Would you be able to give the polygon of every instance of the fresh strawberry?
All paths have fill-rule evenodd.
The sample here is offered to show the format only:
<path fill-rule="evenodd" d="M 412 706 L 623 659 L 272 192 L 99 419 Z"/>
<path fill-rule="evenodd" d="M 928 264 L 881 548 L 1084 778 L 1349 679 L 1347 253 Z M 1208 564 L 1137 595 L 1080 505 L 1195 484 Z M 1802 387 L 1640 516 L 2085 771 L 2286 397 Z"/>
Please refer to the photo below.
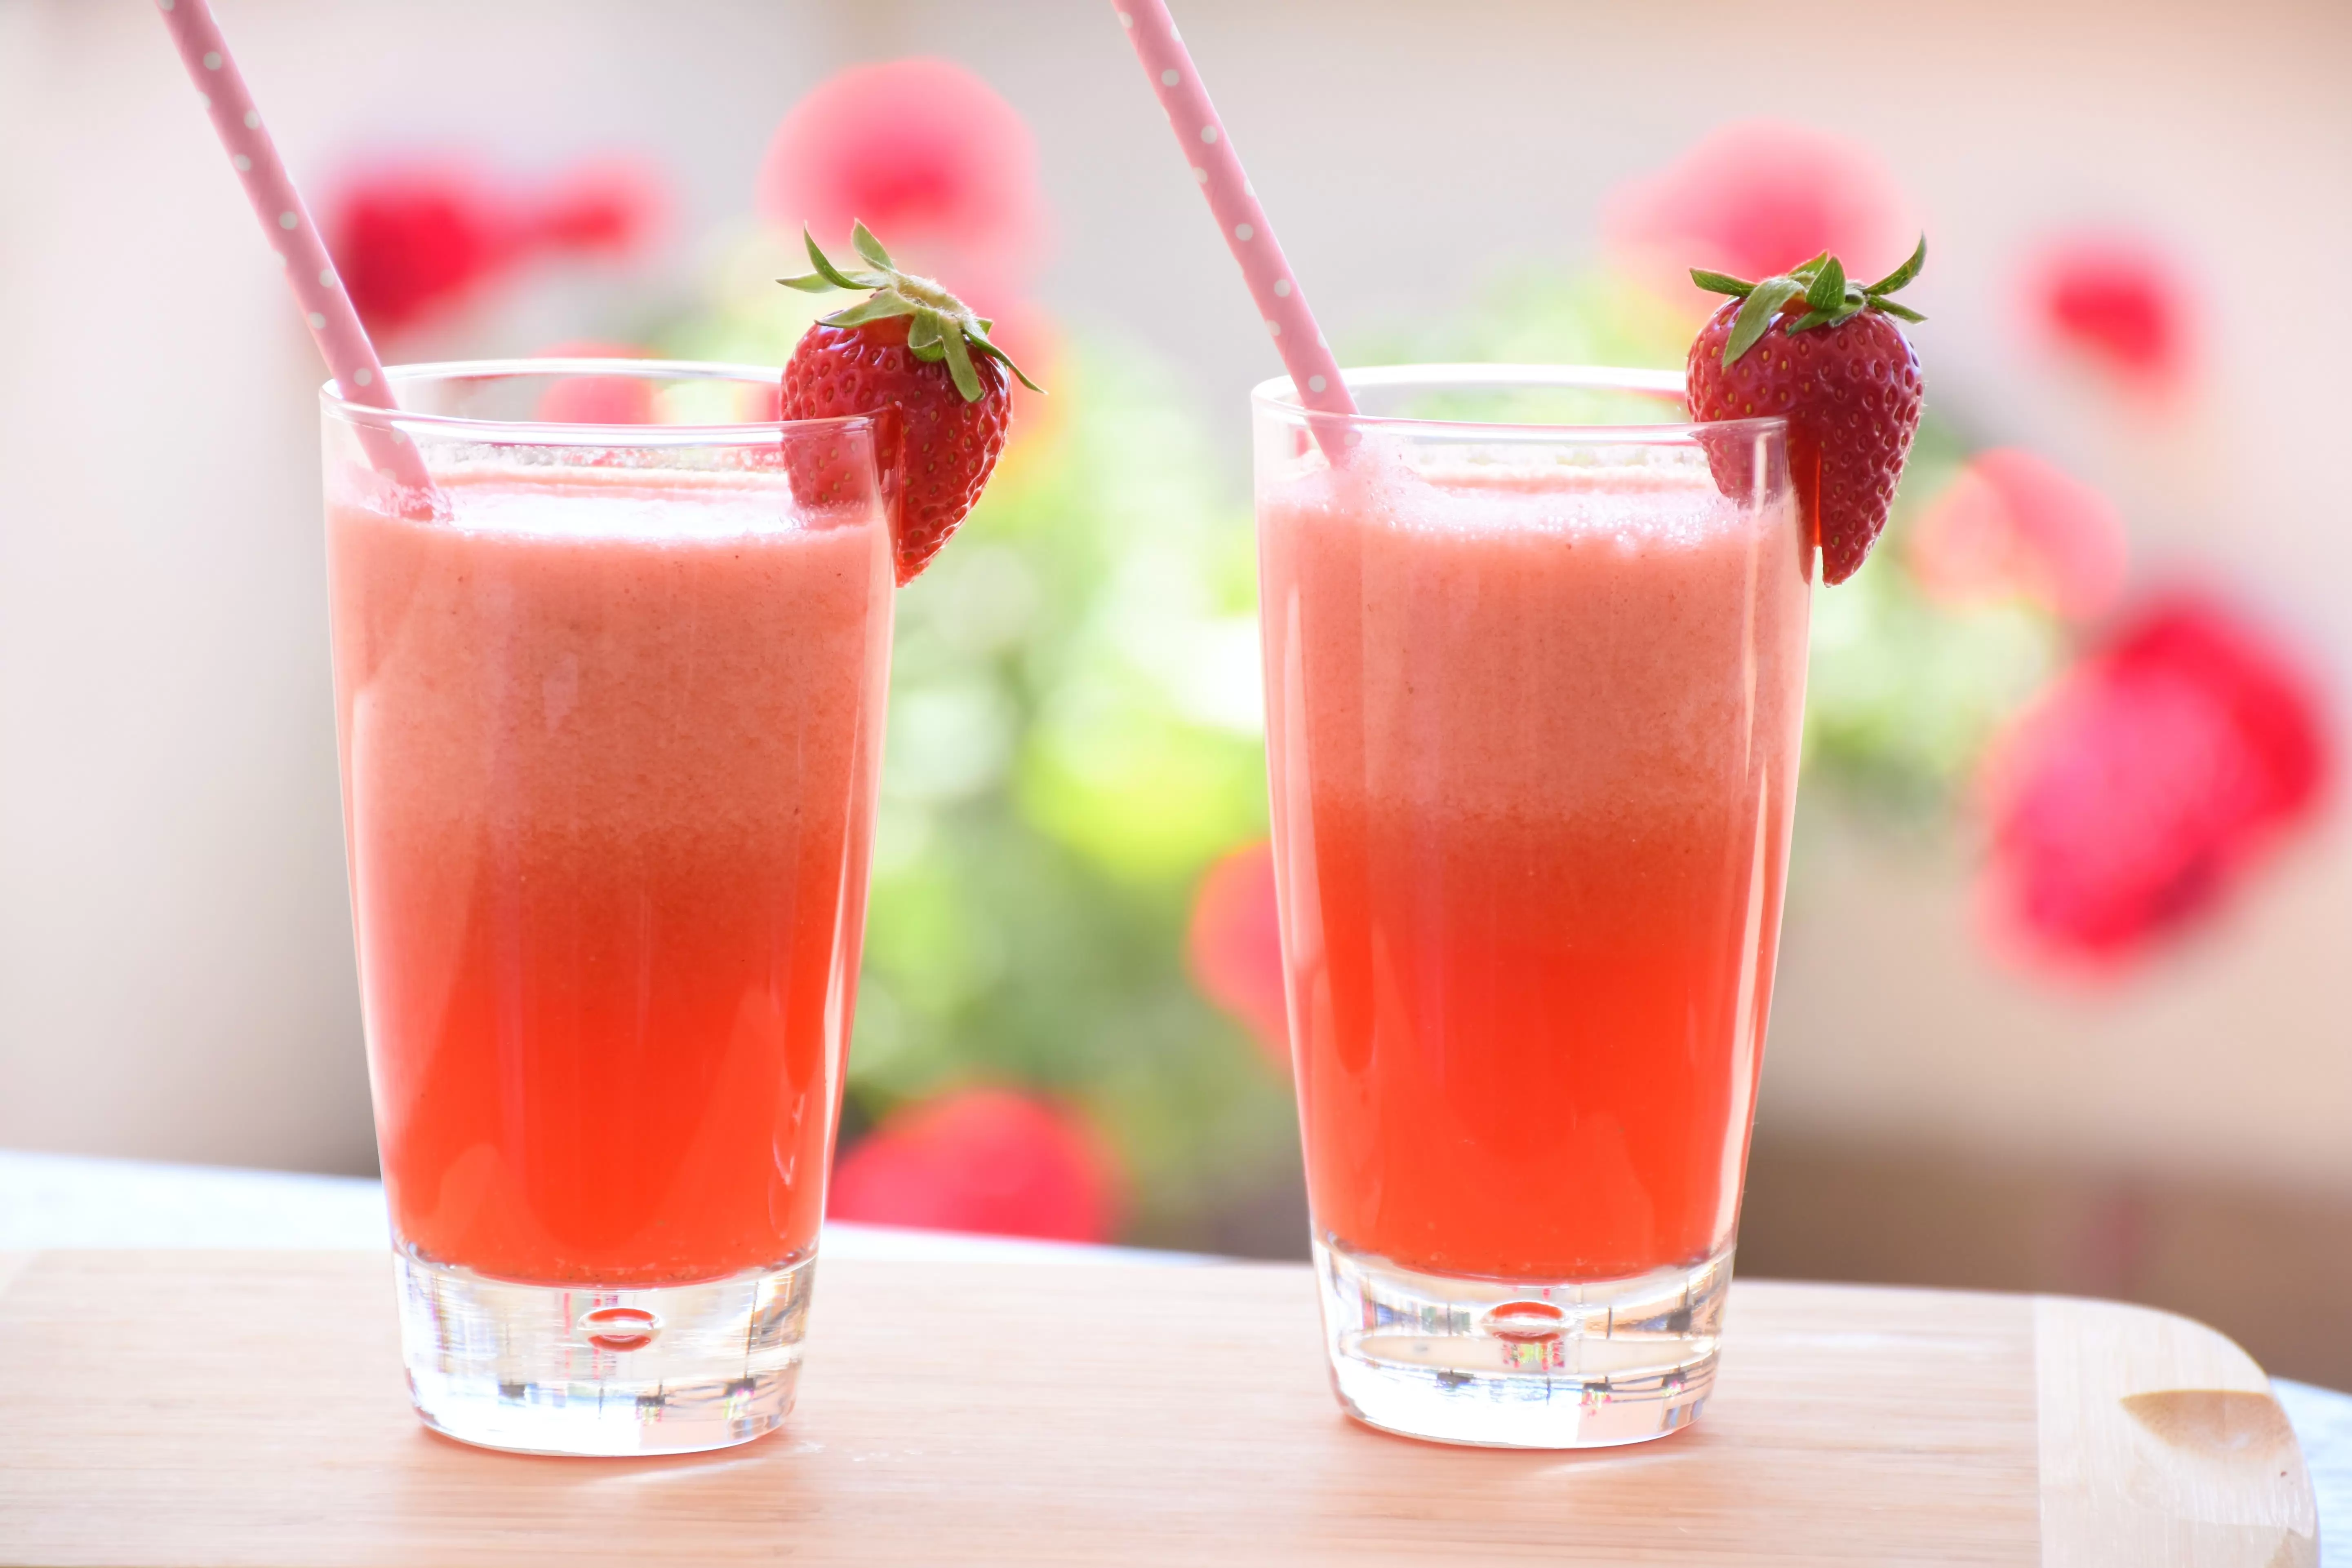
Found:
<path fill-rule="evenodd" d="M 872 233 L 860 222 L 853 227 L 856 247 L 873 271 L 845 272 L 803 232 L 814 273 L 779 280 L 802 291 L 870 289 L 868 299 L 813 324 L 800 341 L 782 374 L 782 416 L 785 420 L 877 416 L 877 458 L 891 514 L 898 583 L 903 586 L 924 568 L 978 500 L 1010 433 L 1011 402 L 1007 373 L 1037 390 L 988 335 L 992 325 L 932 280 L 901 273 Z"/>
<path fill-rule="evenodd" d="M 1923 384 L 1916 355 L 1893 318 L 1917 322 L 1923 317 L 1886 297 L 1916 278 L 1927 255 L 1924 238 L 1910 258 L 1889 276 L 1863 289 L 1850 285 L 1839 259 L 1825 253 L 1783 275 L 1751 283 L 1699 268 L 1691 274 L 1700 288 L 1734 296 L 1708 321 L 1688 353 L 1686 397 L 1692 416 L 1701 422 L 1783 415 L 1790 424 L 1790 461 L 1800 500 L 1822 550 L 1825 581 L 1835 584 L 1853 575 L 1883 530 L 1922 408 Z"/>

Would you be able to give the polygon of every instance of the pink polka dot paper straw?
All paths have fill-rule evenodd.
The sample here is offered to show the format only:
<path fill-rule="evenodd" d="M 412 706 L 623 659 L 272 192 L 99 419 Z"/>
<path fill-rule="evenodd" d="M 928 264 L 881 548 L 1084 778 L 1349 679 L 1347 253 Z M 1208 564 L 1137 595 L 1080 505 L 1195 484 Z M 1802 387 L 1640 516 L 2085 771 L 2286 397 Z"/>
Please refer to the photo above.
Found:
<path fill-rule="evenodd" d="M 1308 411 L 1349 416 L 1357 412 L 1335 360 L 1315 321 L 1197 71 L 1163 0 L 1114 0 L 1114 7 L 1150 80 L 1295 385 Z M 1318 439 L 1334 458 L 1333 443 L 1318 432 Z"/>
<path fill-rule="evenodd" d="M 206 0 L 155 0 L 181 57 L 274 249 L 286 266 L 289 284 L 339 390 L 347 400 L 392 412 L 397 409 L 382 367 L 314 224 L 275 148 Z M 358 429 L 373 467 L 400 486 L 431 496 L 435 490 L 421 457 L 404 433 L 362 425 Z"/>

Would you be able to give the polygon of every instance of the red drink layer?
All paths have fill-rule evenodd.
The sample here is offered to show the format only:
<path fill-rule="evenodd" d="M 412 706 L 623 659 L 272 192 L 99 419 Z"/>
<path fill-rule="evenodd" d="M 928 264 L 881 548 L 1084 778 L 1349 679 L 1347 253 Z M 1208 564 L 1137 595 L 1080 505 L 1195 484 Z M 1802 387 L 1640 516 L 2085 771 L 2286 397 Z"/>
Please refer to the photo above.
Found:
<path fill-rule="evenodd" d="M 1593 1280 L 1696 1263 L 1728 1243 L 1733 1229 L 1769 994 L 1796 773 L 1808 598 L 1800 532 L 1786 508 L 1742 509 L 1719 495 L 1703 468 L 1491 469 L 1421 476 L 1363 462 L 1278 486 L 1260 499 L 1271 779 L 1297 1068 L 1314 1225 L 1326 1241 L 1417 1270 L 1514 1279 Z"/>
<path fill-rule="evenodd" d="M 346 824 L 381 1153 L 397 1237 L 423 1258 L 523 1282 L 653 1285 L 711 1279 L 793 1259 L 816 1240 L 857 969 L 890 623 L 890 543 L 878 513 L 809 526 L 794 519 L 783 476 L 511 468 L 446 476 L 453 521 L 422 524 L 339 500 L 328 523 Z"/>

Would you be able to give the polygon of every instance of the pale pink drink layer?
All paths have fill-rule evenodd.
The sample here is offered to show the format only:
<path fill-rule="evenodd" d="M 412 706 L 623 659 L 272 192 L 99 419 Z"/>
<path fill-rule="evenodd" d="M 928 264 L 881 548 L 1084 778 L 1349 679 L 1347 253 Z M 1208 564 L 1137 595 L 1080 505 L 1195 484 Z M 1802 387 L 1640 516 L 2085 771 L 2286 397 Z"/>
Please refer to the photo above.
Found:
<path fill-rule="evenodd" d="M 1336 475 L 1318 469 L 1260 497 L 1272 797 L 1309 1194 L 1318 1238 L 1418 1270 L 1501 1279 L 1604 1279 L 1696 1263 L 1727 1245 L 1733 1229 L 1770 988 L 1799 749 L 1810 555 L 1787 509 L 1738 505 L 1719 493 L 1704 466 L 1475 468 L 1416 474 L 1363 458 Z"/>
<path fill-rule="evenodd" d="M 328 509 L 338 710 L 362 988 L 384 1173 L 398 1237 L 423 1258 L 523 1282 L 664 1285 L 770 1268 L 806 1254 L 816 1238 L 858 961 L 892 602 L 888 530 L 877 510 L 811 522 L 794 515 L 784 475 L 582 468 L 478 468 L 439 476 L 453 518 L 419 523 L 341 498 Z"/>

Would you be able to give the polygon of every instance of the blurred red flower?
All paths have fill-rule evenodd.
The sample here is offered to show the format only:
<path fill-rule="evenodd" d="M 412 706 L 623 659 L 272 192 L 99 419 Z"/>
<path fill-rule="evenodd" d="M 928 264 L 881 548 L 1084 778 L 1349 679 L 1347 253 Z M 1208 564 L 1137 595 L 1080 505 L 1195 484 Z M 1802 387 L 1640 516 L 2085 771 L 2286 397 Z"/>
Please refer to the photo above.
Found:
<path fill-rule="evenodd" d="M 2105 495 L 2032 453 L 2019 448 L 1993 448 L 1978 453 L 1924 511 L 1910 531 L 1908 554 L 1915 573 L 1930 595 L 1951 603 L 2021 594 L 2072 621 L 2093 621 L 2115 608 L 2124 587 L 2128 545 L 2121 515 Z"/>
<path fill-rule="evenodd" d="M 370 332 L 388 337 L 422 323 L 528 262 L 554 255 L 624 255 L 641 245 L 657 225 L 664 203 L 659 184 L 643 166 L 618 160 L 580 165 L 539 192 L 515 191 L 469 167 L 451 163 L 387 165 L 358 174 L 339 184 L 329 201 L 324 231 L 338 270 Z"/>
<path fill-rule="evenodd" d="M 805 223 L 826 247 L 845 252 L 853 220 L 863 219 L 891 248 L 895 258 L 914 271 L 933 273 L 982 309 L 990 291 L 1010 296 L 1026 286 L 1043 255 L 1047 220 L 1032 132 L 1015 110 L 979 76 L 945 59 L 918 58 L 851 68 L 823 81 L 788 112 L 775 132 L 759 177 L 758 205 L 763 216 L 796 234 Z"/>
<path fill-rule="evenodd" d="M 636 425 L 656 423 L 655 388 L 651 383 L 635 376 L 572 376 L 551 384 L 540 398 L 533 414 L 538 420 L 549 423 L 594 425 Z M 579 339 L 551 345 L 533 357 L 551 359 L 646 358 L 646 351 L 634 345 Z"/>
<path fill-rule="evenodd" d="M 2063 965 L 2109 966 L 2137 955 L 2220 906 L 2284 832 L 2312 816 L 2328 787 L 2332 759 L 2319 699 L 2308 678 L 2244 617 L 2208 597 L 2183 593 L 2144 606 L 2069 675 L 1989 753 L 1984 784 L 1992 839 L 1985 889 L 1997 936 L 2032 958 Z"/>
<path fill-rule="evenodd" d="M 569 254 L 629 255 L 659 232 L 670 205 L 665 184 L 652 165 L 631 158 L 609 157 L 581 163 L 552 180 L 535 198 L 523 204 L 527 233 L 540 250 Z"/>
<path fill-rule="evenodd" d="M 2085 234 L 2060 237 L 2046 246 L 2029 274 L 2027 307 L 2034 328 L 2051 345 L 2087 361 L 2131 389 L 2159 393 L 2174 389 L 2187 378 L 2192 359 L 2193 308 L 2179 268 L 2158 244 L 2145 237 L 2114 234 Z"/>
<path fill-rule="evenodd" d="M 1603 235 L 1613 252 L 1642 274 L 1687 286 L 1687 269 L 1700 266 L 1752 279 L 1780 273 L 1825 249 L 1839 255 L 1850 274 L 1865 281 L 1895 268 L 1917 243 L 1918 223 L 1884 162 L 1857 142 L 1823 132 L 1769 119 L 1722 125 L 1662 172 L 1621 184 L 1603 206 Z"/>
<path fill-rule="evenodd" d="M 1029 1095 L 1001 1089 L 973 1089 L 952 1092 L 897 1110 L 838 1159 L 827 1204 L 828 1216 L 846 1221 L 1085 1242 L 1107 1241 L 1115 1229 L 1121 1184 L 1118 1163 L 1093 1126 L 1074 1111 Z"/>
<path fill-rule="evenodd" d="M 1268 1057 L 1286 1077 L 1291 1068 L 1273 858 L 1270 845 L 1263 839 L 1233 851 L 1213 864 L 1199 884 L 1190 924 L 1187 951 L 1195 983 L 1212 1002 L 1248 1027 Z"/>

